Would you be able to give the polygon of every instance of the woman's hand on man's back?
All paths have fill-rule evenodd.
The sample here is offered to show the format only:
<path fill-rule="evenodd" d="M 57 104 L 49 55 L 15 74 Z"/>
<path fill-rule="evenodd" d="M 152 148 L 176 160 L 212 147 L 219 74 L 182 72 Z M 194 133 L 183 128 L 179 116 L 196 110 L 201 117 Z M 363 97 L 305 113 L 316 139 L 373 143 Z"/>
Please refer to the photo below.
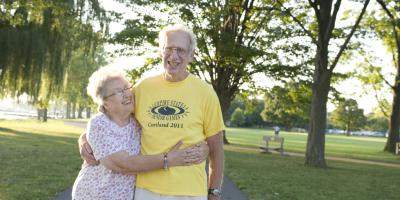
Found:
<path fill-rule="evenodd" d="M 79 148 L 79 150 L 81 157 L 84 161 L 85 162 L 90 165 L 98 165 L 99 163 L 100 162 L 96 160 L 93 154 L 92 148 L 91 147 L 88 142 L 86 137 L 86 133 L 82 133 L 78 140 Z"/>

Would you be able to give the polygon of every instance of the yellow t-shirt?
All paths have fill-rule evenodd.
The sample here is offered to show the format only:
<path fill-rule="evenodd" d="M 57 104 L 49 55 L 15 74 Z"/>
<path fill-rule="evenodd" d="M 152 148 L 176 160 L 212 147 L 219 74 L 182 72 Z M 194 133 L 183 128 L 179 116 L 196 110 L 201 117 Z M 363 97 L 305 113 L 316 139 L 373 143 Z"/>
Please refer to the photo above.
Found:
<path fill-rule="evenodd" d="M 135 114 L 137 119 L 142 126 L 141 154 L 146 155 L 159 154 L 167 151 L 172 147 L 181 139 L 184 144 L 182 148 L 196 143 L 214 135 L 225 128 L 218 98 L 212 87 L 192 74 L 182 81 L 178 82 L 169 82 L 165 80 L 162 75 L 159 75 L 142 80 L 135 87 Z M 138 174 L 136 185 L 156 193 L 168 195 L 203 196 L 207 195 L 207 179 L 205 171 L 205 162 L 197 165 L 189 166 L 172 167 L 167 170 L 157 170 Z"/>

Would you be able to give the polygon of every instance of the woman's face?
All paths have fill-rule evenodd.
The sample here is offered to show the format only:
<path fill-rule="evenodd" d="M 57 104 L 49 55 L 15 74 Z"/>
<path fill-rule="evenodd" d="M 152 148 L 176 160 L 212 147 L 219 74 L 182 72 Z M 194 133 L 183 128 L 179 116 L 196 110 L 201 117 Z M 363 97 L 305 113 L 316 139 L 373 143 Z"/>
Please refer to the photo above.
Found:
<path fill-rule="evenodd" d="M 111 113 L 122 115 L 133 112 L 134 96 L 133 98 L 132 89 L 132 85 L 126 80 L 122 78 L 116 78 L 110 81 L 109 81 L 107 86 L 106 87 L 107 94 L 104 101 L 104 105 L 107 111 Z"/>

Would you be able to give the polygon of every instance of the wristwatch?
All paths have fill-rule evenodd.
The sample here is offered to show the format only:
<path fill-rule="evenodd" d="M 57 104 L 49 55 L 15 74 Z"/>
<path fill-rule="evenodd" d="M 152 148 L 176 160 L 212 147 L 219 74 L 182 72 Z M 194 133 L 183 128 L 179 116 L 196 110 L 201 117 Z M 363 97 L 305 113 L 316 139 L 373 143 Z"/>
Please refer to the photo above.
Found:
<path fill-rule="evenodd" d="M 222 195 L 222 191 L 219 189 L 214 188 L 210 188 L 209 190 L 208 188 L 208 193 L 209 195 L 213 195 L 219 197 L 223 196 Z"/>

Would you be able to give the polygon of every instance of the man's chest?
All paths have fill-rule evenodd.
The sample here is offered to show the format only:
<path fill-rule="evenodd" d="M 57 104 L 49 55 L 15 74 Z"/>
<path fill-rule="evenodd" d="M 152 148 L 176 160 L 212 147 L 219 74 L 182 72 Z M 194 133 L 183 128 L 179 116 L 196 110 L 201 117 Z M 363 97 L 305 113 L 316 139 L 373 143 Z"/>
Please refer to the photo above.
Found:
<path fill-rule="evenodd" d="M 193 144 L 204 139 L 204 134 L 203 132 L 204 128 L 202 107 L 203 107 L 202 103 L 198 97 L 196 98 L 192 96 L 178 95 L 175 94 L 147 95 L 142 96 L 136 100 L 137 104 L 135 114 L 137 119 L 142 127 L 142 145 L 150 152 L 158 152 L 159 144 L 166 147 L 173 146 L 177 141 L 182 140 L 186 144 Z M 151 150 L 151 147 L 156 148 Z"/>
<path fill-rule="evenodd" d="M 189 128 L 198 125 L 202 123 L 203 113 L 202 114 L 203 104 L 201 98 L 191 95 L 186 95 L 182 92 L 183 93 L 173 93 L 161 92 L 156 95 L 141 95 L 136 101 L 137 104 L 135 113 L 137 118 L 141 124 L 145 128 L 169 128 L 176 129 Z"/>

